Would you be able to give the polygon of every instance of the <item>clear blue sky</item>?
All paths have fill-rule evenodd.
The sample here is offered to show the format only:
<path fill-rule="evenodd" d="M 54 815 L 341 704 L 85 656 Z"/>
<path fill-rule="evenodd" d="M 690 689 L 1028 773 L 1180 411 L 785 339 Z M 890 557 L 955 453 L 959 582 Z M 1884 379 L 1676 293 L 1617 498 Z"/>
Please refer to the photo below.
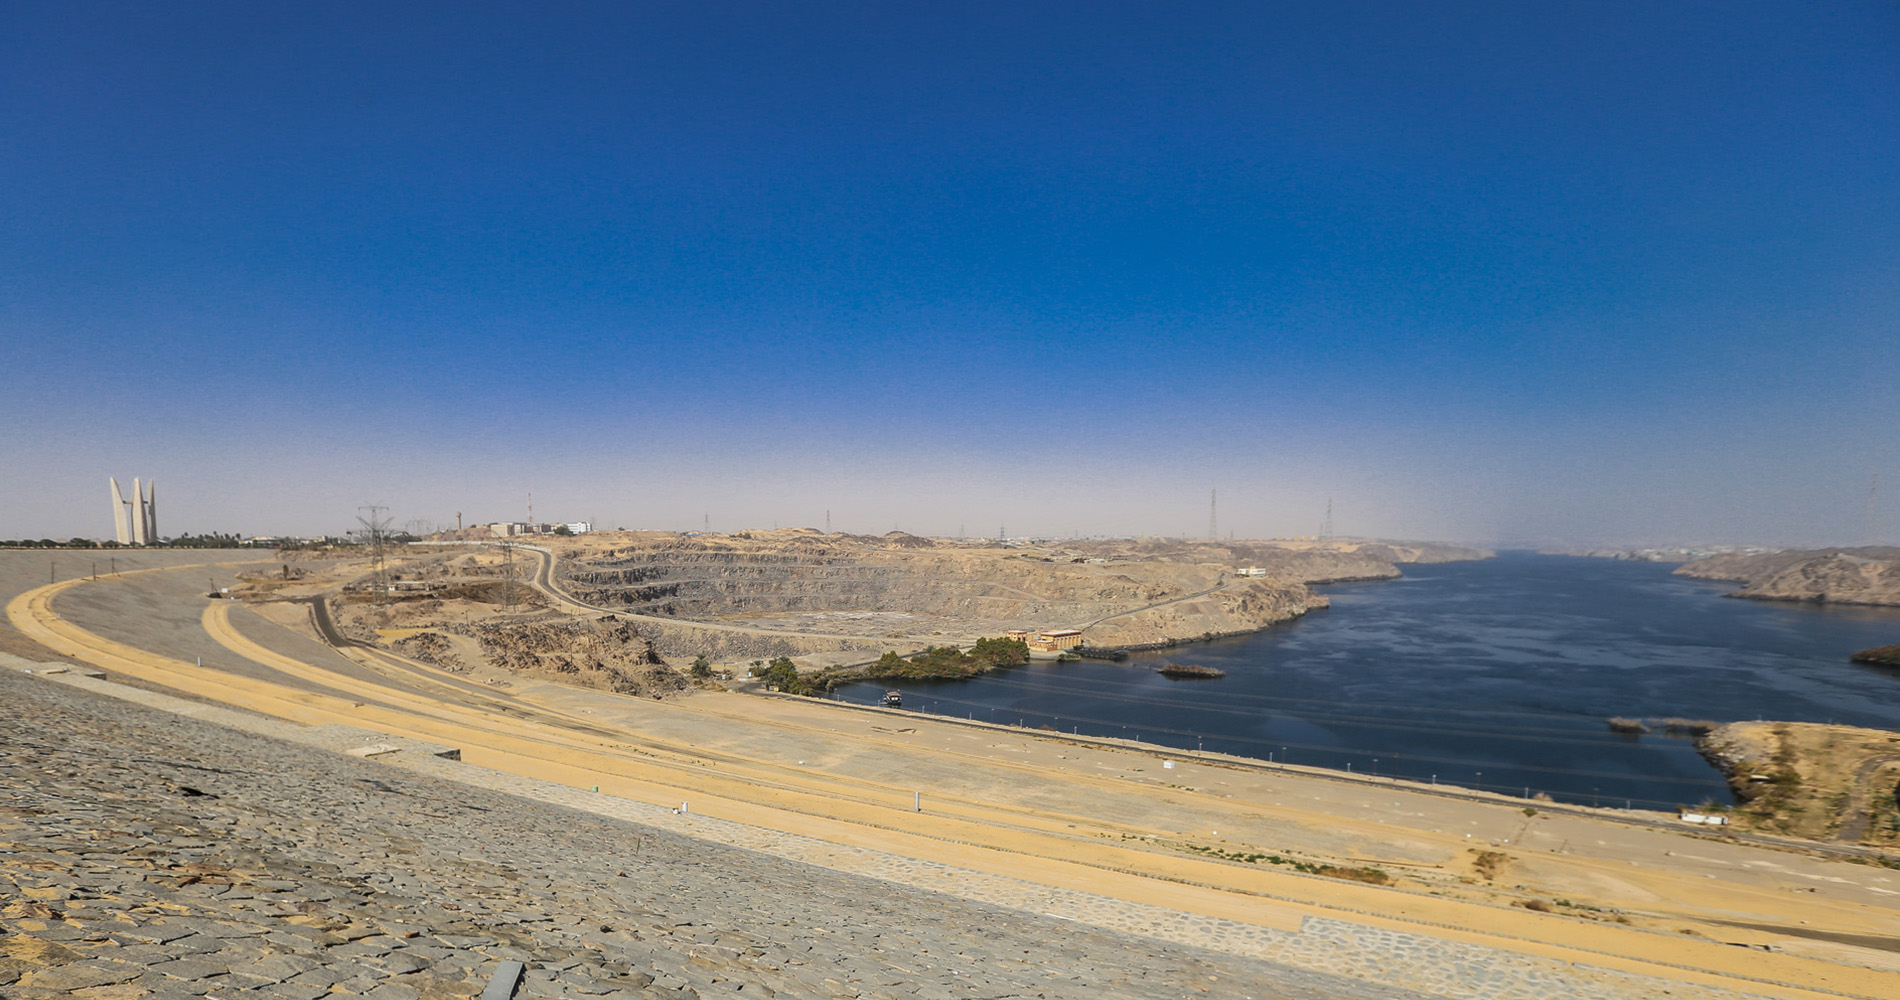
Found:
<path fill-rule="evenodd" d="M 1872 474 L 1882 474 L 1885 534 L 1900 535 L 1900 5 L 1867 3 L 760 4 L 0 4 L 0 537 L 110 534 L 107 475 L 158 477 L 165 531 L 317 532 L 350 526 L 361 502 L 387 503 L 398 521 L 521 518 L 531 489 L 537 516 L 646 527 L 806 525 L 929 533 L 1205 533 L 1208 489 L 1220 489 L 1222 534 L 1312 533 L 1332 497 L 1339 532 L 1472 540 L 1858 542 Z"/>

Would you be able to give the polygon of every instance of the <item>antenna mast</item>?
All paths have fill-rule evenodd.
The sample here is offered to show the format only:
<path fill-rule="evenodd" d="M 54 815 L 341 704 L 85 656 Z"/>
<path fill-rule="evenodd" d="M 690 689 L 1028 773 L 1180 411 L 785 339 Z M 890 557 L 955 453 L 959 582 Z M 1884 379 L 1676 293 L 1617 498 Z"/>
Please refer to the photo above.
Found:
<path fill-rule="evenodd" d="M 1208 537 L 1212 540 L 1219 540 L 1217 524 L 1217 489 L 1211 489 L 1210 496 L 1209 528 Z"/>

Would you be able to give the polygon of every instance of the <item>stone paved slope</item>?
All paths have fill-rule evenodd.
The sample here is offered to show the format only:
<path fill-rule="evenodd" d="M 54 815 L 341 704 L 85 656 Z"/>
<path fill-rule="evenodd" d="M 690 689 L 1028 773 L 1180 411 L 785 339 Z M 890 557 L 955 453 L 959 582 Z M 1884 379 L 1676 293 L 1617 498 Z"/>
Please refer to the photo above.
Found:
<path fill-rule="evenodd" d="M 22 999 L 252 996 L 304 1000 L 337 993 L 398 1000 L 475 996 L 500 960 L 531 964 L 519 996 L 1106 997 L 1397 997 L 1405 994 L 1375 985 L 1042 917 L 723 846 L 244 733 L 0 670 L 0 995 Z"/>

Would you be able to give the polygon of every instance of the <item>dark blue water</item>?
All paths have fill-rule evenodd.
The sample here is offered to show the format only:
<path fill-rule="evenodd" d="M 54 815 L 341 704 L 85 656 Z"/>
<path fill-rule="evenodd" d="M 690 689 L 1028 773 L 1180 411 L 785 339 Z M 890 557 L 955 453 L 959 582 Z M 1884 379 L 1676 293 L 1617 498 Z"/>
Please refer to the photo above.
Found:
<path fill-rule="evenodd" d="M 1508 553 L 1490 561 L 1407 567 L 1404 580 L 1329 586 L 1333 607 L 1256 635 L 1137 655 L 1125 663 L 1034 664 L 963 682 L 901 682 L 907 709 L 1144 740 L 1153 743 L 1484 788 L 1516 794 L 1546 792 L 1559 800 L 1656 808 L 1729 798 L 1721 778 L 1682 737 L 1613 735 L 1604 724 L 1609 716 L 1818 721 L 1900 729 L 1900 671 L 1850 664 L 1850 652 L 1900 642 L 1900 610 L 1740 601 L 1721 597 L 1734 586 L 1671 577 L 1669 565 Z M 1219 666 L 1228 675 L 1218 681 L 1170 681 L 1152 670 L 1169 661 Z M 881 682 L 843 687 L 840 699 L 871 704 L 889 686 Z"/>

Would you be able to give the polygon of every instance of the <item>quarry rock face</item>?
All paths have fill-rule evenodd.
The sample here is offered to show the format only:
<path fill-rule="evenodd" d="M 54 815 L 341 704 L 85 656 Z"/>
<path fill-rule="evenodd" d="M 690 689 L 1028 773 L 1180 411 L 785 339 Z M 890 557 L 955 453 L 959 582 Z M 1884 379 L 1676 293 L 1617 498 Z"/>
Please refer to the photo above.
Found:
<path fill-rule="evenodd" d="M 1399 577 L 1396 563 L 1485 558 L 1491 553 L 1457 547 L 1390 543 L 1308 542 L 1297 544 L 1167 540 L 1051 540 L 1004 544 L 920 538 L 897 531 L 882 537 L 819 533 L 803 529 L 718 535 L 616 533 L 564 550 L 558 570 L 562 588 L 587 605 L 684 622 L 778 619 L 773 626 L 791 632 L 827 627 L 816 617 L 852 613 L 932 619 L 940 628 L 932 636 L 996 635 L 1010 629 L 1084 628 L 1095 646 L 1148 646 L 1258 630 L 1328 604 L 1308 584 Z M 789 641 L 703 635 L 692 640 L 734 650 L 798 645 Z M 646 622 L 667 655 L 678 655 L 680 639 Z M 860 640 L 882 636 L 876 625 L 865 624 Z"/>

